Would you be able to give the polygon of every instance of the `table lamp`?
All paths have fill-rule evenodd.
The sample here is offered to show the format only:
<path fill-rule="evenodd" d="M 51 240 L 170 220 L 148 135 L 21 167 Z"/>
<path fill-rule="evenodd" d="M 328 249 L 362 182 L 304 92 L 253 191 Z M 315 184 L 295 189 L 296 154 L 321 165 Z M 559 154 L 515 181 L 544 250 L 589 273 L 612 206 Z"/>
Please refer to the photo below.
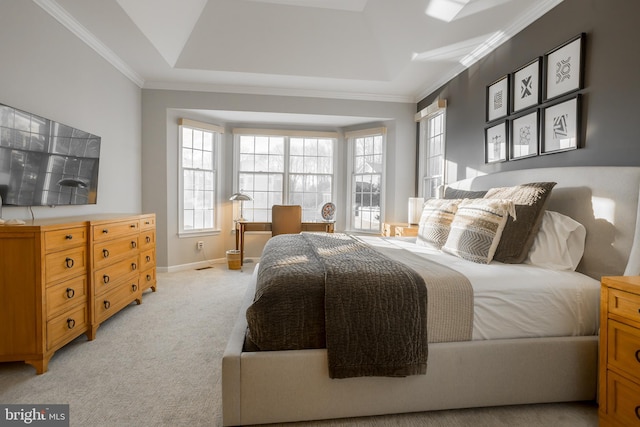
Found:
<path fill-rule="evenodd" d="M 232 195 L 229 199 L 229 200 L 234 201 L 239 201 L 240 203 L 240 214 L 236 221 L 246 221 L 243 217 L 243 205 L 244 201 L 248 201 L 252 200 L 251 197 L 245 194 L 238 192 Z"/>
<path fill-rule="evenodd" d="M 408 201 L 408 223 L 411 225 L 418 224 L 420 221 L 420 216 L 421 218 L 424 202 L 424 198 L 420 197 L 410 197 Z"/>

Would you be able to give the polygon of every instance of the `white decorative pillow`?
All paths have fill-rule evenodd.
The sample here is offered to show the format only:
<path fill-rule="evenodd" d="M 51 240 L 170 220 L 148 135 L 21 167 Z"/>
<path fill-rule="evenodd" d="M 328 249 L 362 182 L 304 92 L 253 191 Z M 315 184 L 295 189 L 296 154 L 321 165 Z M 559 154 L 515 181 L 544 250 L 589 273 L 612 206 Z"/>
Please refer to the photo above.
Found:
<path fill-rule="evenodd" d="M 531 264 L 547 268 L 558 270 L 575 270 L 583 256 L 586 236 L 586 230 L 583 225 L 569 217 L 560 213 L 551 211 L 546 211 L 542 219 L 542 225 L 534 241 L 525 263 Z"/>
<path fill-rule="evenodd" d="M 449 234 L 450 227 L 461 200 L 437 199 L 429 199 L 424 202 L 421 218 L 420 219 L 416 244 L 423 246 L 433 246 L 440 250 L 445 243 Z"/>
<path fill-rule="evenodd" d="M 515 207 L 513 201 L 500 199 L 465 199 L 459 205 L 451 226 L 450 232 L 442 251 L 473 262 L 488 264 L 493 258 L 509 215 L 515 216 Z"/>

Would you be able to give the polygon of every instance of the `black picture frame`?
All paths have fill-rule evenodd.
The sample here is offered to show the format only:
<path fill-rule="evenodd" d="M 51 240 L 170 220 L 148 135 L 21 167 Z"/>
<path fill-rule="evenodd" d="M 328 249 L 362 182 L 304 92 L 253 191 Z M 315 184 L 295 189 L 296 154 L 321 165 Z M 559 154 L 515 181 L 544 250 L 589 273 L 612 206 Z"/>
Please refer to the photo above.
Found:
<path fill-rule="evenodd" d="M 509 92 L 509 75 L 505 75 L 486 87 L 486 122 L 492 122 L 507 116 L 509 112 L 509 101 L 510 97 Z"/>
<path fill-rule="evenodd" d="M 527 109 L 540 103 L 542 83 L 542 57 L 538 57 L 519 68 L 511 74 L 511 113 L 516 113 Z"/>
<path fill-rule="evenodd" d="M 492 125 L 485 128 L 485 163 L 495 163 L 507 161 L 508 151 L 508 123 L 506 120 Z"/>
<path fill-rule="evenodd" d="M 544 55 L 544 74 L 545 78 L 544 91 L 544 101 L 552 100 L 581 89 L 584 87 L 584 62 L 586 33 L 581 33 L 566 42 L 550 51 Z"/>
<path fill-rule="evenodd" d="M 538 108 L 526 111 L 510 120 L 509 121 L 510 136 L 509 137 L 509 160 L 515 160 L 537 156 L 539 152 L 540 132 L 540 114 Z"/>
<path fill-rule="evenodd" d="M 562 99 L 541 109 L 541 127 L 540 134 L 541 138 L 540 149 L 540 154 L 546 154 L 574 150 L 581 147 L 581 97 L 579 93 L 577 95 Z"/>

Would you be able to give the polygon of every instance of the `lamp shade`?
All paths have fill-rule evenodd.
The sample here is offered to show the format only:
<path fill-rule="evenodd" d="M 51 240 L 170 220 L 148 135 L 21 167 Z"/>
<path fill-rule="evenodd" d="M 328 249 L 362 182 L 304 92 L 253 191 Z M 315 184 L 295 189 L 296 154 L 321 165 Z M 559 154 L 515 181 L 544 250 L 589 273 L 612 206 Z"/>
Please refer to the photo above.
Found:
<path fill-rule="evenodd" d="M 420 216 L 421 218 L 424 202 L 424 198 L 418 197 L 410 197 L 408 203 L 408 223 L 411 225 L 420 223 Z"/>
<path fill-rule="evenodd" d="M 241 193 L 237 192 L 239 193 L 234 193 L 229 199 L 229 200 L 234 201 L 248 201 L 252 200 L 251 197 L 245 194 Z"/>

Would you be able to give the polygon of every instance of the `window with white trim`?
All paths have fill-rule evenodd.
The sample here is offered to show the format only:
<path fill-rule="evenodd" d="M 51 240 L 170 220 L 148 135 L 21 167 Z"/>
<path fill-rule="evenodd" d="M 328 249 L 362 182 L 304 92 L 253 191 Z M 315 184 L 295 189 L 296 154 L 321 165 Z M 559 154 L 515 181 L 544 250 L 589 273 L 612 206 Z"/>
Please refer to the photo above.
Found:
<path fill-rule="evenodd" d="M 347 133 L 347 138 L 349 145 L 349 167 L 351 180 L 350 189 L 350 201 L 349 228 L 359 231 L 372 232 L 379 232 L 383 215 L 382 208 L 383 204 L 386 128 L 378 128 L 361 131 Z"/>
<path fill-rule="evenodd" d="M 302 221 L 321 221 L 321 209 L 324 204 L 333 200 L 334 188 L 334 156 L 337 134 L 330 132 L 285 131 L 238 129 L 234 129 L 237 151 L 237 191 L 248 195 L 253 199 L 243 204 L 243 216 L 248 221 L 271 221 L 271 209 L 274 204 L 292 204 L 302 206 Z"/>
<path fill-rule="evenodd" d="M 440 187 L 445 184 L 445 144 L 446 140 L 445 135 L 446 102 L 443 100 L 438 100 L 421 112 L 416 117 L 420 123 L 420 146 L 419 175 L 421 178 L 419 182 L 419 193 L 421 197 L 428 198 L 438 197 L 438 192 Z"/>
<path fill-rule="evenodd" d="M 222 129 L 216 126 L 185 119 L 180 119 L 180 164 L 179 187 L 179 229 L 181 233 L 198 233 L 214 231 L 218 228 L 216 218 L 218 146 Z"/>

